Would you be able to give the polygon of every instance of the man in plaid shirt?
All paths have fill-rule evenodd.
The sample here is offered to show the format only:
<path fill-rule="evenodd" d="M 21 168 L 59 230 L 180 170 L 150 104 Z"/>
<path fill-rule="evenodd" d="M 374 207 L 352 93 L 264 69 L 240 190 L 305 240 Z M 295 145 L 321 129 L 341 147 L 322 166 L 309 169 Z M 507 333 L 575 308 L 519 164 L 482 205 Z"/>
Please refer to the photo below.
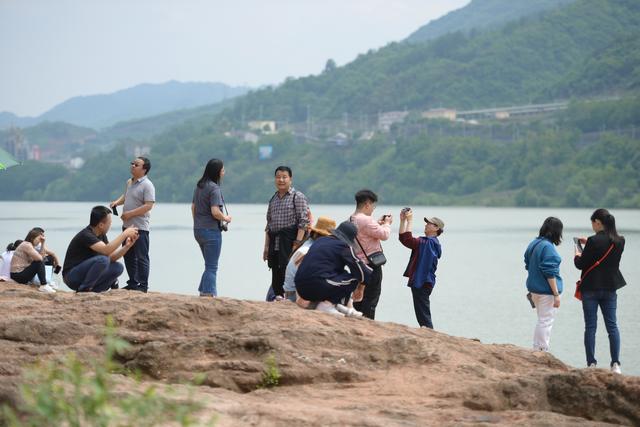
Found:
<path fill-rule="evenodd" d="M 284 290 L 283 286 L 286 267 L 290 256 L 302 243 L 309 224 L 309 211 L 308 202 L 305 195 L 292 187 L 292 170 L 286 166 L 279 166 L 275 171 L 275 184 L 277 191 L 270 200 L 267 212 L 267 225 L 265 231 L 265 241 L 263 253 L 263 260 L 268 261 L 268 265 L 272 272 L 272 281 L 271 286 L 276 299 L 284 298 Z"/>

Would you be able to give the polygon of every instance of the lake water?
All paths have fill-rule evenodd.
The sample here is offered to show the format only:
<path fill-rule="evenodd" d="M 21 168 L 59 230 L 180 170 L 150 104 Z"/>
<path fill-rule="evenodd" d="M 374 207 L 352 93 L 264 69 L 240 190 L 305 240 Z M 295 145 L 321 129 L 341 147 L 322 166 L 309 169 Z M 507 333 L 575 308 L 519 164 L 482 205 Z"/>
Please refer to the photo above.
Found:
<path fill-rule="evenodd" d="M 536 317 L 525 298 L 523 251 L 547 216 L 557 216 L 564 222 L 565 241 L 558 249 L 563 259 L 561 274 L 565 282 L 565 290 L 552 333 L 551 352 L 567 364 L 584 367 L 582 306 L 572 295 L 579 272 L 573 266 L 572 236 L 592 235 L 589 218 L 592 210 L 543 208 L 538 209 L 447 207 L 413 207 L 416 217 L 438 216 L 446 222 L 445 232 L 441 237 L 443 256 L 439 264 L 437 285 L 431 297 L 434 328 L 452 335 L 479 339 L 485 343 L 509 343 L 530 348 Z M 159 203 L 152 212 L 150 287 L 152 291 L 196 295 L 204 261 L 193 238 L 190 205 Z M 266 205 L 228 205 L 233 220 L 229 232 L 224 233 L 218 278 L 219 296 L 262 301 L 266 293 L 271 275 L 262 259 Z M 48 244 L 62 259 L 70 239 L 88 223 L 90 209 L 96 203 L 22 202 L 0 202 L 0 246 L 25 236 L 30 227 L 41 226 L 46 230 Z M 640 210 L 618 210 L 613 211 L 621 234 L 625 235 L 627 243 L 620 268 L 629 285 L 619 291 L 618 317 L 622 340 L 621 357 L 623 372 L 640 376 L 640 312 L 637 308 L 640 300 L 640 263 Z M 416 326 L 410 291 L 402 275 L 410 253 L 397 240 L 399 206 L 381 206 L 374 214 L 394 213 L 393 235 L 383 246 L 389 262 L 385 265 L 381 299 L 377 312 L 377 320 Z M 324 215 L 339 220 L 348 218 L 354 206 L 340 205 L 312 205 L 314 216 Z M 603 368 L 609 364 L 608 343 L 603 322 L 599 316 L 596 356 Z M 109 239 L 116 237 L 121 223 L 115 216 Z M 414 221 L 414 233 L 422 233 L 422 222 Z"/>

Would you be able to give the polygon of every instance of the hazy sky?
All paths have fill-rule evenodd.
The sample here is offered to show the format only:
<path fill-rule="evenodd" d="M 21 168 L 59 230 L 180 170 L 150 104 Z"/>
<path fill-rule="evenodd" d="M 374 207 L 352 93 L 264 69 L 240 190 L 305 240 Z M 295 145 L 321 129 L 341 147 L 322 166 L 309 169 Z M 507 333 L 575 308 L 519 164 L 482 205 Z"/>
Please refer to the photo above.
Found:
<path fill-rule="evenodd" d="M 232 85 L 258 85 L 281 82 L 288 76 L 296 77 L 320 73 L 329 57 L 341 65 L 351 61 L 360 53 L 403 39 L 424 24 L 466 4 L 469 0 L 123 0 L 0 0 L 0 111 L 10 111 L 19 115 L 38 115 L 70 97 L 112 92 L 141 83 L 158 83 L 170 80 L 223 82 Z"/>

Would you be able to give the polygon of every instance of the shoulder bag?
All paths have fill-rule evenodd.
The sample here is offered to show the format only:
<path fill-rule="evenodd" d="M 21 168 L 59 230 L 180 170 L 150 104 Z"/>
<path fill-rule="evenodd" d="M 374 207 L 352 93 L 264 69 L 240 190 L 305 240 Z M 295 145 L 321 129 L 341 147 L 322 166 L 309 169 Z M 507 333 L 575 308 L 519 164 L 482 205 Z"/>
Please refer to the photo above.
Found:
<path fill-rule="evenodd" d="M 581 284 L 583 280 L 588 274 L 591 271 L 601 263 L 610 253 L 614 247 L 614 244 L 612 243 L 604 255 L 598 260 L 588 269 L 582 273 L 581 277 L 576 283 L 576 289 L 574 295 L 575 298 L 581 301 L 582 299 L 582 294 L 580 288 Z"/>
<path fill-rule="evenodd" d="M 361 249 L 368 261 L 371 266 L 376 267 L 380 267 L 386 263 L 387 261 L 386 257 L 382 251 L 377 251 L 370 254 L 367 254 L 357 238 L 356 236 L 356 241 L 357 241 Z"/>
<path fill-rule="evenodd" d="M 385 264 L 386 264 L 387 260 L 382 250 L 374 252 L 370 254 L 367 254 L 356 235 L 355 239 L 369 263 L 373 267 L 380 267 Z M 353 222 L 353 217 L 350 217 L 350 222 Z"/>

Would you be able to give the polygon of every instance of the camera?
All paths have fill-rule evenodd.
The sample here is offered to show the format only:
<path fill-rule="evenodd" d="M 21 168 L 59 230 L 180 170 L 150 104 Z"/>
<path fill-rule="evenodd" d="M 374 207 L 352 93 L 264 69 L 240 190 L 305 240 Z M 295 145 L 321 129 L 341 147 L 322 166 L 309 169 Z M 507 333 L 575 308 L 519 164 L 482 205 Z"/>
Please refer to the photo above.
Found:
<path fill-rule="evenodd" d="M 220 221 L 219 224 L 219 229 L 222 231 L 228 231 L 228 223 L 225 221 Z"/>
<path fill-rule="evenodd" d="M 402 213 L 406 213 L 412 210 L 411 209 L 410 207 L 404 207 L 401 211 Z"/>

